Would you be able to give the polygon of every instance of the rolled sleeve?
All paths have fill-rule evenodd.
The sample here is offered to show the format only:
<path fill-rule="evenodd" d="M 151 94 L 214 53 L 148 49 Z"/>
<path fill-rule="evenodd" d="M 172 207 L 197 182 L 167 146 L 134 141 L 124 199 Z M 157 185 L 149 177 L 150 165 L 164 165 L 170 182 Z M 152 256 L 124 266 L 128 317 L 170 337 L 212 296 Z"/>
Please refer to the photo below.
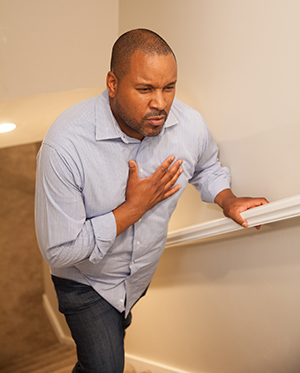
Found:
<path fill-rule="evenodd" d="M 50 146 L 44 144 L 41 149 L 38 156 L 36 185 L 35 208 L 36 233 L 39 246 L 42 254 L 49 265 L 56 268 L 60 268 L 72 266 L 84 260 L 88 259 L 95 264 L 100 261 L 113 243 L 116 236 L 116 224 L 113 213 L 111 212 L 91 218 L 87 218 L 84 201 L 80 185 L 80 177 L 76 176 L 72 171 L 71 162 L 67 162 L 57 151 Z"/>
<path fill-rule="evenodd" d="M 92 225 L 96 242 L 96 246 L 90 256 L 89 260 L 94 264 L 99 263 L 100 261 L 105 255 L 114 242 L 116 237 L 116 223 L 114 214 L 111 212 L 104 215 L 96 217 L 91 220 Z"/>
<path fill-rule="evenodd" d="M 201 192 L 201 198 L 204 202 L 213 203 L 214 203 L 215 198 L 222 190 L 230 188 L 230 172 L 228 168 L 226 167 L 221 167 L 221 169 L 218 173 L 214 173 L 210 175 L 206 182 L 203 184 Z"/>
<path fill-rule="evenodd" d="M 201 117 L 203 126 L 201 136 L 203 136 L 202 148 L 196 167 L 194 176 L 189 182 L 197 188 L 201 194 L 201 199 L 205 202 L 214 203 L 215 198 L 222 190 L 230 188 L 231 178 L 229 169 L 222 166 L 218 158 L 219 149 L 210 132 L 203 118 Z"/>

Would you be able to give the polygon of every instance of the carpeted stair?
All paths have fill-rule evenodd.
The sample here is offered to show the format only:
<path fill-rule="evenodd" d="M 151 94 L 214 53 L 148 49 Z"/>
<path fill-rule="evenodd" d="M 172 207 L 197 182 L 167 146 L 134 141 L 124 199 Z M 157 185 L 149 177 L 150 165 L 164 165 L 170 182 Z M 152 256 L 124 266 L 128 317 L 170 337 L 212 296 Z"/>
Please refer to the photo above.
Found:
<path fill-rule="evenodd" d="M 11 366 L 1 369 L 1 373 L 71 373 L 76 361 L 76 351 L 74 346 L 70 345 L 58 343 L 43 349 L 30 354 L 26 355 L 11 362 Z"/>

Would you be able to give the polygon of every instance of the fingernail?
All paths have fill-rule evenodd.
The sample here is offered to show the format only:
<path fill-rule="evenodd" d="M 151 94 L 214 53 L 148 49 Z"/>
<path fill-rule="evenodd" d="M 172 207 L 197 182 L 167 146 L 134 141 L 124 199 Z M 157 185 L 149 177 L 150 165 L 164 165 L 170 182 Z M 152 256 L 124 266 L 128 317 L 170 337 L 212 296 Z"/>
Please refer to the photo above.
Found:
<path fill-rule="evenodd" d="M 247 222 L 243 222 L 242 225 L 243 227 L 247 227 Z"/>

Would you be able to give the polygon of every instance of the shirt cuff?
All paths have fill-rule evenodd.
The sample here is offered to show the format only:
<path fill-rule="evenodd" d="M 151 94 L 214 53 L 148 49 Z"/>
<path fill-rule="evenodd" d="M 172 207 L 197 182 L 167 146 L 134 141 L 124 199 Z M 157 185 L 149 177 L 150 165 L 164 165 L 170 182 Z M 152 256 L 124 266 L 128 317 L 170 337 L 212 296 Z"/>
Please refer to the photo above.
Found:
<path fill-rule="evenodd" d="M 89 261 L 94 264 L 99 263 L 113 244 L 115 240 L 116 236 L 116 223 L 115 218 L 113 212 L 108 213 L 91 219 L 91 222 L 93 227 L 96 244 L 94 249 L 90 256 Z"/>
<path fill-rule="evenodd" d="M 215 180 L 209 182 L 201 191 L 201 198 L 204 202 L 213 203 L 214 203 L 215 198 L 222 190 L 226 189 L 230 189 L 230 175 L 229 170 L 224 167 L 225 171 L 223 175 L 218 176 Z"/>

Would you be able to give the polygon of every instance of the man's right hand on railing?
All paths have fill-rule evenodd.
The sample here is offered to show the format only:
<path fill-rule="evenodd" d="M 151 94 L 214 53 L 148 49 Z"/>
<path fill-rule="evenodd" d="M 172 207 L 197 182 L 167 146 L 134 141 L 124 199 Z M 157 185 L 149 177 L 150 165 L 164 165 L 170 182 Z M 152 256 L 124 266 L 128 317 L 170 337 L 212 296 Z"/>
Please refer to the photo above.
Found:
<path fill-rule="evenodd" d="M 266 198 L 237 197 L 234 195 L 230 189 L 225 189 L 218 194 L 215 198 L 215 202 L 222 208 L 225 216 L 230 218 L 245 228 L 249 226 L 247 220 L 242 217 L 241 213 L 249 209 L 263 205 L 267 204 L 268 202 Z M 260 229 L 260 225 L 255 228 Z"/>

